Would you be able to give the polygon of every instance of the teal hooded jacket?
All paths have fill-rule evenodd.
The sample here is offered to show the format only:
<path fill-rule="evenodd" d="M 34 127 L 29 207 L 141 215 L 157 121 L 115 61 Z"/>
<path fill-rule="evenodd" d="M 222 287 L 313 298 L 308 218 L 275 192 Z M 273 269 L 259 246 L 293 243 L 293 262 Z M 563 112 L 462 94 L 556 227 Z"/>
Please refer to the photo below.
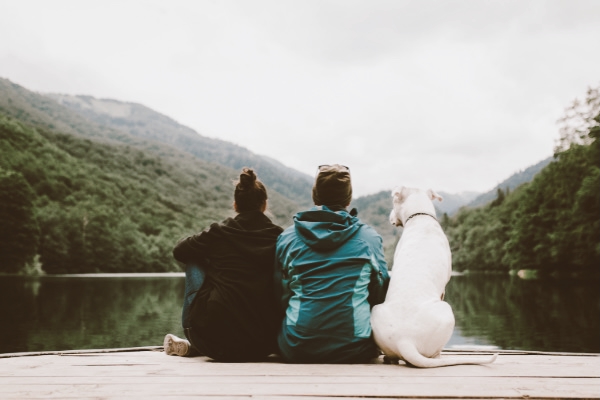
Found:
<path fill-rule="evenodd" d="M 383 253 L 382 238 L 376 231 L 345 210 L 334 211 L 324 206 L 319 206 L 295 215 L 293 224 L 278 237 L 276 248 L 276 286 L 280 283 L 279 289 L 282 302 L 282 323 L 278 338 L 278 344 L 281 356 L 288 362 L 301 363 L 363 363 L 379 354 L 371 336 L 370 315 L 372 306 L 383 302 L 390 279 Z"/>

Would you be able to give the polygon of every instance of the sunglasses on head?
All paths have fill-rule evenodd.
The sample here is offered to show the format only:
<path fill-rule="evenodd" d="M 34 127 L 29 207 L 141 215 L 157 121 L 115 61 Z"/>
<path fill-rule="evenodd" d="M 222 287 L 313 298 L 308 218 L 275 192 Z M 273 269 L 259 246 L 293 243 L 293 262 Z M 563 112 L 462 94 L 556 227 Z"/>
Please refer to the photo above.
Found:
<path fill-rule="evenodd" d="M 331 167 L 334 165 L 330 165 L 326 164 L 324 165 L 320 165 L 318 166 L 318 170 L 319 172 L 323 170 L 325 168 Z M 350 168 L 344 165 L 342 165 L 336 164 L 343 168 L 347 170 L 348 171 L 350 171 Z"/>

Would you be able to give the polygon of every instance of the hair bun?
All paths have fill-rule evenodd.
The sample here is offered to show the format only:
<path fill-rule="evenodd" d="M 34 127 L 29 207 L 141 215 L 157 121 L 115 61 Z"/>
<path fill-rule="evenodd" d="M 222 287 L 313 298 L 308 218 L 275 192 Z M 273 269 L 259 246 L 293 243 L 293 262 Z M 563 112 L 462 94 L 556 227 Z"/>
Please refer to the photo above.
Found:
<path fill-rule="evenodd" d="M 234 198 L 237 212 L 256 210 L 264 211 L 266 207 L 267 195 L 266 189 L 261 181 L 257 177 L 253 169 L 246 167 L 245 166 L 239 176 L 239 179 L 235 184 Z"/>
<path fill-rule="evenodd" d="M 241 185 L 245 188 L 252 188 L 256 182 L 257 178 L 253 170 L 249 168 L 245 167 L 240 175 L 240 181 Z"/>

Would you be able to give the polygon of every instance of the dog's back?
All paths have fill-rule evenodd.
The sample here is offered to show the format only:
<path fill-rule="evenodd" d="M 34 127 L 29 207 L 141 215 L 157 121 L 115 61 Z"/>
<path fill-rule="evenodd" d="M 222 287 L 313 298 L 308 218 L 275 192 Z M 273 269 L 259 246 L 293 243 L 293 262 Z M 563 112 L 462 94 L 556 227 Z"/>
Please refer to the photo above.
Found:
<path fill-rule="evenodd" d="M 395 251 L 393 269 L 393 276 L 391 280 L 389 290 L 395 294 L 390 297 L 390 301 L 415 302 L 420 302 L 429 297 L 439 298 L 451 276 L 451 254 L 448 241 L 439 224 L 435 219 L 427 215 L 417 217 L 406 226 Z"/>

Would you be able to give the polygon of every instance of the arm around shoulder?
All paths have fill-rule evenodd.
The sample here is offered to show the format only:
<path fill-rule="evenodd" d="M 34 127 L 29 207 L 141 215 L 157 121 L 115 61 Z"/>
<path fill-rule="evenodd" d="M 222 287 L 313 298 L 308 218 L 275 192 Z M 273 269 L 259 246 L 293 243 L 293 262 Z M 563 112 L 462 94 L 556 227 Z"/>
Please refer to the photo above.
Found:
<path fill-rule="evenodd" d="M 173 250 L 173 256 L 176 260 L 185 264 L 196 261 L 206 257 L 206 244 L 203 236 L 205 231 L 182 239 L 178 241 Z"/>

